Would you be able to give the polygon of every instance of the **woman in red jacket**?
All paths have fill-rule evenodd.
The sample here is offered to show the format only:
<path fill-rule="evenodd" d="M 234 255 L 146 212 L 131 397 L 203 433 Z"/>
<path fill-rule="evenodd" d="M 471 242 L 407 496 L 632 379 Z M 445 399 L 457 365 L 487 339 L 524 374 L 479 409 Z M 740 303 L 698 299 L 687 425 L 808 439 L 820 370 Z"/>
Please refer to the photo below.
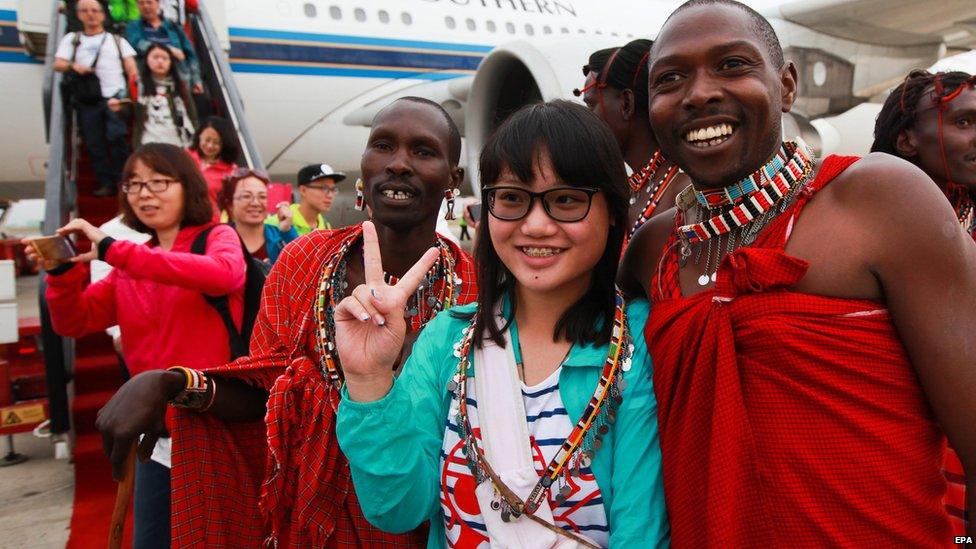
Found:
<path fill-rule="evenodd" d="M 156 143 L 144 145 L 133 153 L 124 167 L 120 198 L 124 224 L 153 236 L 145 245 L 113 239 L 83 219 L 74 219 L 56 232 L 62 236 L 78 232 L 93 243 L 92 251 L 78 256 L 60 266 L 47 264 L 47 298 L 54 330 L 63 336 L 78 337 L 118 324 L 121 329 L 122 352 L 132 375 L 177 364 L 194 369 L 228 361 L 230 351 L 226 329 L 216 310 L 205 301 L 204 295 L 228 295 L 231 312 L 238 325 L 241 320 L 246 266 L 238 236 L 231 226 L 212 224 L 212 210 L 205 181 L 193 160 L 180 147 Z M 135 502 L 135 547 L 169 546 L 169 439 L 160 439 L 152 453 L 152 461 L 137 464 Z M 105 279 L 85 287 L 89 277 L 87 263 L 97 257 L 115 268 Z M 211 227 L 204 255 L 190 253 L 192 242 L 202 231 Z"/>
<path fill-rule="evenodd" d="M 218 194 L 221 190 L 223 178 L 231 174 L 237 167 L 236 162 L 240 154 L 240 144 L 233 126 L 228 120 L 217 116 L 211 116 L 204 120 L 199 126 L 187 151 L 197 163 L 205 179 L 213 211 L 213 221 L 219 221 L 221 216 L 218 206 Z"/>

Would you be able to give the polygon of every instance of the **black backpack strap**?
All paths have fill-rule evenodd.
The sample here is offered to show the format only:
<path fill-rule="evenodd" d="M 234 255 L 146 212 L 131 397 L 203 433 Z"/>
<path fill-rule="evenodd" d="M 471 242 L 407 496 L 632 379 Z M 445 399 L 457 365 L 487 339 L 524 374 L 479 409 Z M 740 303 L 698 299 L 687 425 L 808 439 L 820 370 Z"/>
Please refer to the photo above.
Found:
<path fill-rule="evenodd" d="M 248 345 L 234 323 L 229 307 L 229 300 L 227 295 L 213 296 L 202 294 L 204 298 L 218 313 L 223 321 L 228 332 L 231 355 L 232 360 L 248 354 Z M 201 232 L 194 240 L 191 245 L 191 253 L 199 255 L 206 255 L 206 246 L 208 237 L 214 227 L 210 227 Z M 246 254 L 246 248 L 241 240 L 242 249 Z"/>

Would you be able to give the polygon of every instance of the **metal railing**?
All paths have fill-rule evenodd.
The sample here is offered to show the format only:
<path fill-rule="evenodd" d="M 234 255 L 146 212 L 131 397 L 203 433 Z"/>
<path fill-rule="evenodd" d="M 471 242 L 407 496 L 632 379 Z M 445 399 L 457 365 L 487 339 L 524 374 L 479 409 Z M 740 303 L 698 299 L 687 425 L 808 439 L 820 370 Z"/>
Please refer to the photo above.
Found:
<path fill-rule="evenodd" d="M 222 114 L 230 121 L 237 132 L 242 148 L 243 162 L 249 167 L 256 169 L 265 169 L 244 113 L 244 108 L 238 88 L 232 74 L 230 64 L 221 47 L 219 37 L 212 21 L 206 9 L 206 2 L 200 1 L 197 13 L 188 15 L 197 44 L 198 56 L 203 77 L 208 87 L 208 92 L 216 98 L 221 107 Z"/>
<path fill-rule="evenodd" d="M 53 70 L 54 53 L 66 30 L 67 22 L 65 17 L 60 11 L 60 1 L 54 0 L 46 50 L 43 95 L 47 138 L 49 147 L 44 194 L 45 199 L 44 234 L 50 234 L 66 223 L 74 206 L 75 191 L 73 177 L 74 145 L 71 135 L 71 112 L 64 104 L 61 92 L 62 73 Z M 74 340 L 57 335 L 52 328 L 44 297 L 45 285 L 42 277 L 38 295 L 41 314 L 41 339 L 43 347 L 51 424 L 50 429 L 53 434 L 64 433 L 70 430 L 70 416 L 67 387 L 72 375 L 74 360 Z"/>

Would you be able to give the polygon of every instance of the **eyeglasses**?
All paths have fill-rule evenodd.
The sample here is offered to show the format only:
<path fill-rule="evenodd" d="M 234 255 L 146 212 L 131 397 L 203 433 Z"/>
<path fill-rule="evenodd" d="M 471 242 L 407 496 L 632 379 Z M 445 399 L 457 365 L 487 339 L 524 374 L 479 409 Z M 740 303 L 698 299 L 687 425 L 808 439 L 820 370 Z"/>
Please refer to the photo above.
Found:
<path fill-rule="evenodd" d="M 340 190 L 336 187 L 332 187 L 315 185 L 304 185 L 305 187 L 322 191 L 327 194 L 333 195 L 337 194 Z"/>
<path fill-rule="evenodd" d="M 248 203 L 254 202 L 263 203 L 267 202 L 268 197 L 267 194 L 258 194 L 256 195 L 248 193 L 244 193 L 246 194 L 236 195 L 232 198 L 237 202 Z"/>
<path fill-rule="evenodd" d="M 563 186 L 551 188 L 541 192 L 532 192 L 520 187 L 506 186 L 490 186 L 483 189 L 489 213 L 496 218 L 505 221 L 515 221 L 526 217 L 531 210 L 535 198 L 540 200 L 547 215 L 555 221 L 567 223 L 577 222 L 587 217 L 592 201 L 592 197 L 600 190 L 594 188 Z"/>
<path fill-rule="evenodd" d="M 156 194 L 164 192 L 168 189 L 169 185 L 173 183 L 180 183 L 176 180 L 172 179 L 157 178 L 144 181 L 130 180 L 122 183 L 121 187 L 122 193 L 136 195 L 141 193 L 143 186 L 152 193 Z"/>

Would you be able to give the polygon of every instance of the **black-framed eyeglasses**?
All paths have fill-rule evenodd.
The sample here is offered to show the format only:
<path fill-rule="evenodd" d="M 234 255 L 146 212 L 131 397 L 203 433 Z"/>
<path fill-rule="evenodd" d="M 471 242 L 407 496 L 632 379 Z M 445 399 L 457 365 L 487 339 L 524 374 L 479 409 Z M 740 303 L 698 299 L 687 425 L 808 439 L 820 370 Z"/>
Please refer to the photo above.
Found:
<path fill-rule="evenodd" d="M 129 194 L 138 195 L 144 187 L 154 194 L 165 192 L 172 183 L 178 183 L 179 181 L 169 178 L 158 178 L 142 181 L 133 179 L 122 183 L 121 187 L 122 193 Z"/>
<path fill-rule="evenodd" d="M 336 195 L 339 191 L 338 187 L 333 186 L 332 187 L 321 185 L 316 185 L 308 184 L 304 187 L 319 190 L 327 194 Z"/>
<path fill-rule="evenodd" d="M 526 217 L 531 210 L 533 203 L 536 199 L 540 200 L 547 215 L 555 221 L 567 223 L 578 222 L 587 216 L 592 203 L 592 197 L 600 190 L 594 188 L 566 186 L 554 187 L 541 192 L 532 192 L 521 187 L 509 186 L 488 186 L 483 189 L 483 196 L 490 214 L 498 219 L 506 221 L 515 221 Z"/>

